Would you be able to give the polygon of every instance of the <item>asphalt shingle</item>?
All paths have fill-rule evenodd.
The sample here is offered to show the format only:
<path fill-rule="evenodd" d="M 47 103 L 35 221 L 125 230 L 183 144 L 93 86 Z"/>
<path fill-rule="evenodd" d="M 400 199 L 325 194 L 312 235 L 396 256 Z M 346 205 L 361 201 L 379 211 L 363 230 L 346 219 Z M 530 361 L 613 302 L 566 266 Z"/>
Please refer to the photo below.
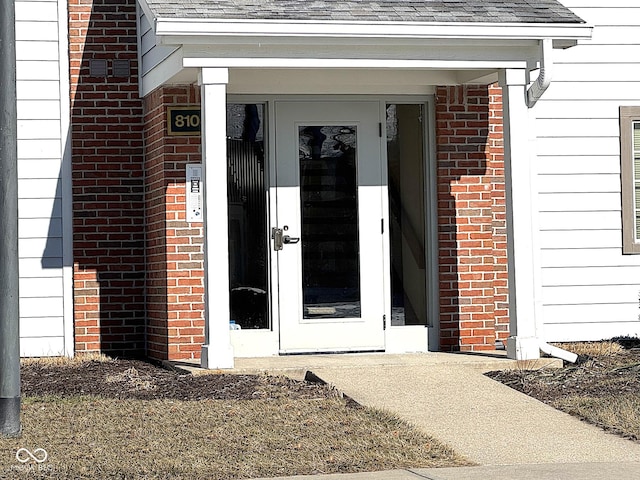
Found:
<path fill-rule="evenodd" d="M 328 21 L 359 21 L 374 22 L 378 21 L 401 22 L 463 22 L 486 23 L 584 23 L 579 17 L 555 0 L 354 0 L 141 0 L 146 2 L 157 18 L 180 18 L 230 20 L 283 20 L 300 21 L 305 20 Z"/>

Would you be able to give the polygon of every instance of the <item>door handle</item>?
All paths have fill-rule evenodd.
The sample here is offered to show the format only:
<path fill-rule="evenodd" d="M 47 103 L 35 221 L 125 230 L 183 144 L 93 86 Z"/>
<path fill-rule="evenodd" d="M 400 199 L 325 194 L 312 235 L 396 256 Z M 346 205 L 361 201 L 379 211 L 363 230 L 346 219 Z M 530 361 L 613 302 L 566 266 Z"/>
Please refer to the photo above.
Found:
<path fill-rule="evenodd" d="M 283 235 L 283 229 L 279 228 L 272 228 L 271 238 L 275 241 L 273 245 L 274 251 L 279 251 L 283 249 L 284 244 L 295 244 L 300 241 L 300 237 L 291 237 L 288 235 Z"/>

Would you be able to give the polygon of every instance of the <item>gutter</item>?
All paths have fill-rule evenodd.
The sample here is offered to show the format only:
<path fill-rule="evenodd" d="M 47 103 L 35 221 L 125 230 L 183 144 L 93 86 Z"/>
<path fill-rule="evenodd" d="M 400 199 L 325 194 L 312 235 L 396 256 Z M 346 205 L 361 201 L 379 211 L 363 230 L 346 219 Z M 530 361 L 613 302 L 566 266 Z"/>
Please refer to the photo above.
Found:
<path fill-rule="evenodd" d="M 540 69 L 539 75 L 535 82 L 529 87 L 526 93 L 526 101 L 528 108 L 533 108 L 545 92 L 551 83 L 553 62 L 551 56 L 553 46 L 551 38 L 546 38 L 540 41 L 541 48 Z"/>
<path fill-rule="evenodd" d="M 155 16 L 143 6 L 157 35 L 163 37 L 183 37 L 204 36 L 230 37 L 335 38 L 371 38 L 388 39 L 393 38 L 451 40 L 524 40 L 534 41 L 543 38 L 571 41 L 591 38 L 591 27 L 581 23 L 542 24 L 455 22 L 386 22 L 336 21 L 228 20 L 213 18 L 179 18 Z"/>

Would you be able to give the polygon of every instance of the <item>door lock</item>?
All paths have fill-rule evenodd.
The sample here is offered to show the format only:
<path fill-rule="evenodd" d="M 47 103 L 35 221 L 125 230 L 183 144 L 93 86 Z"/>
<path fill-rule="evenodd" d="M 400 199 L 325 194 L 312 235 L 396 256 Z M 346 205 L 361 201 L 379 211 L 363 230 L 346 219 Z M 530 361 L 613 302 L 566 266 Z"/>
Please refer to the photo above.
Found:
<path fill-rule="evenodd" d="M 295 244 L 300 241 L 300 237 L 292 237 L 288 235 L 283 235 L 283 229 L 275 227 L 271 231 L 271 237 L 274 242 L 273 246 L 275 251 L 279 251 L 283 249 L 284 244 Z"/>
<path fill-rule="evenodd" d="M 273 248 L 274 246 L 274 251 L 279 251 L 283 249 L 283 231 L 281 228 L 273 227 L 271 233 L 271 237 L 274 241 Z"/>

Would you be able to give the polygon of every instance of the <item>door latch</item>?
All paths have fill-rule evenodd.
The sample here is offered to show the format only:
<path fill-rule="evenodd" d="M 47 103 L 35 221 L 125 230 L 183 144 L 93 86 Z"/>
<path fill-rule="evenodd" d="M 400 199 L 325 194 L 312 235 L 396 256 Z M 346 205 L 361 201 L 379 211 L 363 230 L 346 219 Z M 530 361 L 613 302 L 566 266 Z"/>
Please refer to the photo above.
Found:
<path fill-rule="evenodd" d="M 283 231 L 281 228 L 273 227 L 271 231 L 271 239 L 275 241 L 273 245 L 274 251 L 279 251 L 283 249 L 284 240 L 283 237 Z"/>
<path fill-rule="evenodd" d="M 288 235 L 283 235 L 284 230 L 280 228 L 274 227 L 271 231 L 271 237 L 274 242 L 274 251 L 279 251 L 283 249 L 284 244 L 295 244 L 300 241 L 300 237 L 292 237 Z M 285 231 L 287 228 L 285 226 Z"/>

